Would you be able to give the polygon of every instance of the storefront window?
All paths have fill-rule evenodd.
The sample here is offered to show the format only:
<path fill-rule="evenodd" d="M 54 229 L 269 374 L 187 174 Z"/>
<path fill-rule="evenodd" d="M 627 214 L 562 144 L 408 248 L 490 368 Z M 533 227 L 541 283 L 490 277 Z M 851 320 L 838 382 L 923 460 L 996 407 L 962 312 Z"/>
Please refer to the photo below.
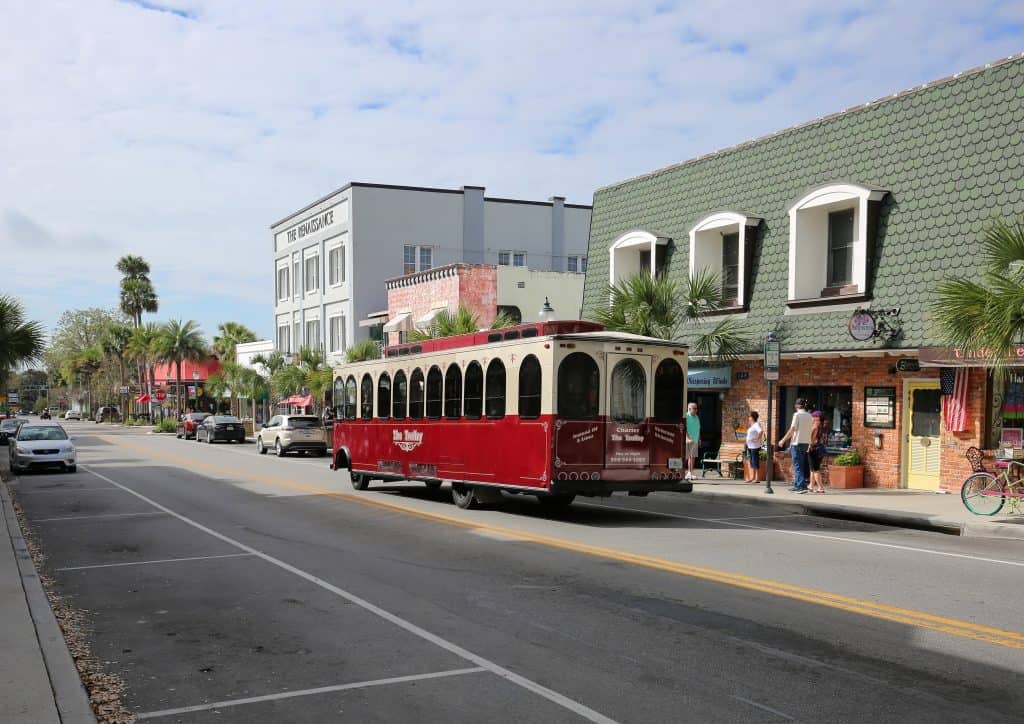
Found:
<path fill-rule="evenodd" d="M 852 409 L 853 387 L 822 387 L 788 386 L 780 389 L 778 428 L 780 437 L 788 430 L 792 420 L 796 400 L 801 397 L 807 402 L 807 412 L 822 411 L 822 423 L 827 431 L 827 448 L 835 450 L 850 448 L 852 444 Z"/>
<path fill-rule="evenodd" d="M 1014 371 L 1006 374 L 1001 403 L 997 395 L 993 395 L 995 405 L 999 406 L 995 413 L 992 428 L 992 447 L 1000 446 L 1013 447 L 1024 447 L 1024 372 Z M 996 379 L 996 389 L 998 389 L 998 376 Z"/>

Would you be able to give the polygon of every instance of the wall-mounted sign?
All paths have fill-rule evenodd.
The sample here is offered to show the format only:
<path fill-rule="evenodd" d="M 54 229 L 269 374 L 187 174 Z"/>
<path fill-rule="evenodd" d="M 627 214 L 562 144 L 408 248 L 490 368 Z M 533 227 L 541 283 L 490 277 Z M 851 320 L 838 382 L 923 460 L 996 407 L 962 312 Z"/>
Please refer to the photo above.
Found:
<path fill-rule="evenodd" d="M 862 310 L 858 310 L 853 313 L 848 323 L 848 330 L 851 337 L 858 341 L 866 341 L 871 339 L 875 336 L 876 330 L 876 323 L 874 318 L 869 312 Z"/>
<path fill-rule="evenodd" d="M 325 212 L 300 223 L 287 231 L 287 238 L 289 243 L 303 238 L 307 235 L 321 230 L 333 224 L 334 222 L 334 210 L 330 210 Z"/>
<path fill-rule="evenodd" d="M 737 372 L 735 375 L 735 379 L 738 380 L 745 380 L 749 378 L 749 372 Z"/>
<path fill-rule="evenodd" d="M 920 361 L 913 359 L 901 359 L 897 361 L 896 367 L 899 372 L 919 372 L 921 368 Z"/>
<path fill-rule="evenodd" d="M 689 389 L 726 389 L 731 387 L 732 373 L 731 366 L 720 366 L 722 367 L 699 368 L 692 368 L 688 369 L 688 385 Z"/>
<path fill-rule="evenodd" d="M 886 428 L 891 429 L 895 428 L 895 411 L 896 387 L 865 387 L 864 426 L 868 428 Z"/>

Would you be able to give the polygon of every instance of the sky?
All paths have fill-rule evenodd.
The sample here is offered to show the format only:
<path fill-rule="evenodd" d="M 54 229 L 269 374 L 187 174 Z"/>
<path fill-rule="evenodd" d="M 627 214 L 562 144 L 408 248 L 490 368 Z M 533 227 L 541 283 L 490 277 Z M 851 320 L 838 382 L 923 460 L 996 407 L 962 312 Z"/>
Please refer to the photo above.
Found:
<path fill-rule="evenodd" d="M 447 187 L 486 185 L 488 195 L 541 200 L 559 194 L 572 203 L 590 203 L 597 188 L 1024 51 L 1024 1 L 897 0 L 890 2 L 601 0 L 479 3 L 310 0 L 3 0 L 0 32 L 0 257 L 5 268 L 0 293 L 20 297 L 29 316 L 51 328 L 64 309 L 118 304 L 117 258 L 129 252 L 149 259 L 161 309 L 152 319 L 196 319 L 209 337 L 226 319 L 245 323 L 263 338 L 271 334 L 273 303 L 270 223 L 351 181 Z"/>

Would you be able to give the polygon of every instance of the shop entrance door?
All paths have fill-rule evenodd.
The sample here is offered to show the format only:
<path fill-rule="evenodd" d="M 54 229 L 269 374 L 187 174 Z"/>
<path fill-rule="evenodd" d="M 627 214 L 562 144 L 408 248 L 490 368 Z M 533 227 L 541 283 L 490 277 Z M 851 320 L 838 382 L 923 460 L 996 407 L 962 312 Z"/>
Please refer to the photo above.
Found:
<path fill-rule="evenodd" d="M 699 445 L 698 461 L 707 453 L 709 457 L 715 457 L 719 454 L 722 441 L 722 402 L 718 399 L 719 391 L 688 391 L 687 403 L 694 402 L 698 407 L 698 417 L 701 423 L 701 437 Z"/>
<path fill-rule="evenodd" d="M 904 391 L 903 453 L 903 486 L 908 488 L 938 490 L 940 482 L 940 454 L 941 394 L 938 380 L 932 381 L 906 382 Z"/>

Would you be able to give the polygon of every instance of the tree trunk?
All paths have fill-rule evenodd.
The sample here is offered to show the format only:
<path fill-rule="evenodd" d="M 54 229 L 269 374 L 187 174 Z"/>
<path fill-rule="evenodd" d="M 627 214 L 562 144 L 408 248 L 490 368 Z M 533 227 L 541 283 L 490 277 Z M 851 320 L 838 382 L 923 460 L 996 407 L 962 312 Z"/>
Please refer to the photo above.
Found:
<path fill-rule="evenodd" d="M 181 359 L 176 360 L 176 394 L 178 413 L 180 417 L 184 409 L 183 406 L 183 399 L 181 395 Z"/>

